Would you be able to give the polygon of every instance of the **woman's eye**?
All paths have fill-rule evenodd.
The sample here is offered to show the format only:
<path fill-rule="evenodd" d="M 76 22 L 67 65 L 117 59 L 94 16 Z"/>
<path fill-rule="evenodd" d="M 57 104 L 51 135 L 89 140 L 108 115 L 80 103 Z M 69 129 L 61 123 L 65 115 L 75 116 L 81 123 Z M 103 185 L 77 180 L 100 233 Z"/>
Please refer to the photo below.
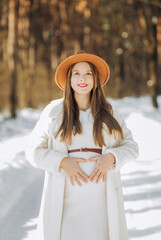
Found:
<path fill-rule="evenodd" d="M 78 75 L 80 73 L 76 72 L 75 71 L 74 75 Z"/>
<path fill-rule="evenodd" d="M 92 73 L 90 72 L 88 72 L 87 75 L 92 75 Z"/>

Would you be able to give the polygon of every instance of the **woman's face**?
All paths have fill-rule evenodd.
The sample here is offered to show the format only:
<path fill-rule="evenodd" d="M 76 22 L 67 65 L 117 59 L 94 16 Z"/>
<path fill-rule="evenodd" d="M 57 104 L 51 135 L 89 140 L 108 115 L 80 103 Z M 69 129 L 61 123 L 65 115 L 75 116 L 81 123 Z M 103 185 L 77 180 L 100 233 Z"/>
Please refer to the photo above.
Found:
<path fill-rule="evenodd" d="M 93 88 L 94 81 L 93 74 L 92 72 L 89 64 L 85 62 L 80 62 L 75 64 L 72 70 L 71 81 L 71 86 L 75 93 L 75 94 L 84 95 L 89 95 L 91 91 Z"/>

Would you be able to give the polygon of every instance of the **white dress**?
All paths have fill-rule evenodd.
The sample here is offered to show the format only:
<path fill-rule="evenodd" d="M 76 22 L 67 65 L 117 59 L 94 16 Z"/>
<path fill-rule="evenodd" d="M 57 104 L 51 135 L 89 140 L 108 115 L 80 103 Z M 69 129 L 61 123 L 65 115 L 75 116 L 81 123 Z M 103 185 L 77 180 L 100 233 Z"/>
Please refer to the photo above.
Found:
<path fill-rule="evenodd" d="M 84 182 L 80 180 L 82 185 L 83 186 L 79 186 L 74 180 L 74 187 L 71 182 L 66 172 L 65 192 L 64 197 L 64 205 L 62 221 L 61 230 L 61 240 L 109 240 L 108 229 L 107 209 L 107 205 L 105 183 L 102 179 L 97 184 L 95 179 L 93 182 L 84 183 Z M 68 150 L 76 149 L 81 148 L 101 148 L 95 145 L 93 138 L 93 119 L 90 108 L 85 111 L 80 111 L 80 120 L 82 125 L 83 133 L 80 135 L 78 134 L 72 138 L 72 145 L 68 145 Z M 96 164 L 96 161 L 92 162 L 88 162 L 88 161 L 89 158 L 100 154 L 92 152 L 76 152 L 68 154 L 71 157 L 79 157 L 86 158 L 87 162 L 84 163 L 79 163 L 80 168 L 89 176 L 92 172 Z"/>

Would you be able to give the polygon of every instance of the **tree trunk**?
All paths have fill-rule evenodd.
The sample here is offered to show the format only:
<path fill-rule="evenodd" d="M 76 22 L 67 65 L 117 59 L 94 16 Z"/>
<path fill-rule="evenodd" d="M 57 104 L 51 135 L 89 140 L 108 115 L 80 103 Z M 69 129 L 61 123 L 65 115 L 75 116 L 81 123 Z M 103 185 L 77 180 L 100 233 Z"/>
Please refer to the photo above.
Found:
<path fill-rule="evenodd" d="M 16 55 L 17 51 L 17 17 L 18 1 L 16 0 L 10 0 L 9 2 L 9 6 L 8 25 L 8 66 L 11 76 L 11 93 L 10 97 L 11 109 L 11 117 L 14 118 L 16 117 L 17 99 L 17 59 Z"/>
<path fill-rule="evenodd" d="M 152 20 L 152 11 L 151 6 L 147 6 L 145 13 L 145 18 L 147 25 L 147 33 L 148 47 L 147 45 L 149 60 L 149 64 L 148 68 L 149 74 L 149 78 L 147 82 L 148 88 L 149 86 L 150 93 L 152 100 L 153 107 L 158 108 L 157 98 L 158 88 L 158 63 L 157 44 L 157 25 L 149 21 L 151 18 Z M 150 30 L 151 28 L 151 32 Z"/>
<path fill-rule="evenodd" d="M 153 26 L 154 30 L 154 41 L 155 43 L 153 53 L 154 70 L 155 72 L 155 79 L 153 87 L 152 96 L 153 107 L 158 108 L 157 98 L 158 86 L 158 60 L 157 45 L 157 26 L 155 25 Z"/>
<path fill-rule="evenodd" d="M 157 45 L 158 61 L 158 86 L 160 92 L 161 89 L 161 17 L 159 17 L 158 17 L 157 32 Z M 158 12 L 160 12 L 160 16 L 161 16 L 161 10 Z"/>

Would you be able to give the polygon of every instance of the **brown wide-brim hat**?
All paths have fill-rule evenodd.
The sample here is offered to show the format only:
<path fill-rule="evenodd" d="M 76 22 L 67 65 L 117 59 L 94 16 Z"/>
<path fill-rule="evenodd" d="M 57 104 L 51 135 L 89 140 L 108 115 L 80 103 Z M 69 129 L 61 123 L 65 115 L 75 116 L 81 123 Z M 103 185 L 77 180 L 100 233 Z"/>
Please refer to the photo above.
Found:
<path fill-rule="evenodd" d="M 55 79 L 57 86 L 63 90 L 64 90 L 66 83 L 67 77 L 67 73 L 71 65 L 80 62 L 89 62 L 93 64 L 97 69 L 99 74 L 99 78 L 101 83 L 101 86 L 104 86 L 109 79 L 110 74 L 110 70 L 108 64 L 100 57 L 96 55 L 87 53 L 82 50 L 80 51 L 79 51 L 74 55 L 72 55 L 68 57 L 59 64 L 55 73 Z"/>

